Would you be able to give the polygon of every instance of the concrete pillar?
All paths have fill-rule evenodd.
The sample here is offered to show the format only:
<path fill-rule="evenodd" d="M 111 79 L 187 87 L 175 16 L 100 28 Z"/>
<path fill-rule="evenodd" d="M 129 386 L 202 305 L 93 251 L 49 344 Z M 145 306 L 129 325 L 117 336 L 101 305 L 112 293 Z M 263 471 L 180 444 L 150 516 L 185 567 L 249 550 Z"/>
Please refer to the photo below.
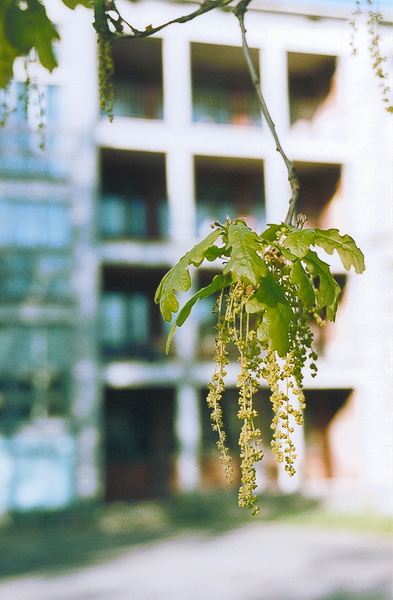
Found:
<path fill-rule="evenodd" d="M 179 452 L 177 467 L 178 469 L 178 483 L 181 489 L 186 490 L 190 490 L 195 489 L 199 481 L 198 447 L 201 433 L 200 430 L 200 421 L 197 390 L 186 382 L 177 389 L 177 399 L 175 429 L 178 442 Z"/>

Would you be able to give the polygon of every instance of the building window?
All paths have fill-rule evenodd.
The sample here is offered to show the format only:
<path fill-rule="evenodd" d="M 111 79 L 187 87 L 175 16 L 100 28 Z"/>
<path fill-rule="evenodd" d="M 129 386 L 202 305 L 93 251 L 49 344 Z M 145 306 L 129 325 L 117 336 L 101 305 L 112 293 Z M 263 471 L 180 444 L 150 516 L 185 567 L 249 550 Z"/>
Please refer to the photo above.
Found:
<path fill-rule="evenodd" d="M 318 117 L 335 102 L 335 80 L 334 76 L 336 71 L 337 58 L 333 56 L 288 52 L 288 80 L 289 96 L 290 118 L 291 126 L 301 122 L 309 122 Z"/>
<path fill-rule="evenodd" d="M 0 90 L 0 102 L 6 102 L 8 106 L 16 108 L 8 116 L 6 124 L 2 130 L 2 143 L 0 147 L 0 171 L 3 176 L 29 178 L 33 176 L 37 178 L 64 178 L 67 174 L 67 162 L 65 156 L 65 141 L 59 136 L 60 120 L 60 87 L 40 85 L 37 90 L 33 89 L 29 92 L 29 102 L 26 110 L 24 99 L 24 83 L 13 82 L 7 91 Z M 42 126 L 44 134 L 39 133 Z"/>
<path fill-rule="evenodd" d="M 341 165 L 335 164 L 296 162 L 295 165 L 298 175 L 300 184 L 300 192 L 297 207 L 298 212 L 304 213 L 308 218 L 307 227 L 313 228 L 314 227 L 327 228 L 332 226 L 330 215 L 335 200 L 339 198 L 341 193 L 341 175 L 342 169 Z"/>
<path fill-rule="evenodd" d="M 200 408 L 202 435 L 201 444 L 201 460 L 202 482 L 207 487 L 226 487 L 227 483 L 222 466 L 220 462 L 217 447 L 217 432 L 212 430 L 211 410 L 208 406 L 206 400 L 208 390 L 200 389 Z M 261 387 L 253 398 L 253 405 L 259 414 L 254 424 L 261 430 L 264 451 L 265 455 L 261 463 L 256 464 L 259 479 L 262 471 L 267 484 L 270 480 L 274 486 L 277 475 L 277 467 L 270 449 L 270 443 L 273 433 L 270 427 L 273 415 L 269 398 L 269 390 Z M 222 396 L 221 404 L 224 427 L 226 434 L 226 445 L 232 458 L 231 462 L 234 472 L 234 481 L 237 486 L 241 475 L 240 470 L 239 447 L 238 443 L 242 421 L 237 418 L 239 389 L 233 387 L 227 387 Z"/>
<path fill-rule="evenodd" d="M 51 372 L 58 372 L 68 369 L 70 365 L 72 343 L 72 330 L 64 326 L 28 326 L 16 325 L 12 326 L 0 325 L 0 375 L 4 373 L 30 373 L 45 369 Z"/>
<path fill-rule="evenodd" d="M 68 406 L 68 388 L 67 377 L 65 373 L 58 373 L 54 374 L 47 370 L 42 370 L 32 374 L 22 374 L 14 376 L 4 376 L 0 378 L 0 432 L 4 435 L 13 435 L 22 426 L 28 424 L 33 418 L 58 417 L 63 417 L 67 414 Z"/>
<path fill-rule="evenodd" d="M 192 84 L 193 112 L 193 122 L 200 122 L 252 126 L 261 124 L 261 114 L 242 51 L 240 47 L 195 43 L 191 43 Z M 251 54 L 257 69 L 259 68 L 259 58 L 257 50 L 251 48 Z"/>
<path fill-rule="evenodd" d="M 69 257 L 35 252 L 8 251 L 0 254 L 0 293 L 3 300 L 21 300 L 25 298 L 37 302 L 43 300 L 48 301 L 52 300 L 61 301 L 69 298 L 71 291 L 71 261 Z"/>
<path fill-rule="evenodd" d="M 215 221 L 225 222 L 227 216 L 232 219 L 243 218 L 252 229 L 262 231 L 265 221 L 264 184 L 263 162 L 259 160 L 196 156 L 194 162 L 197 221 L 198 235 L 205 235 L 211 230 L 210 225 Z"/>
<path fill-rule="evenodd" d="M 340 424 L 340 412 L 347 403 L 351 395 L 352 389 L 310 389 L 305 391 L 305 396 L 307 407 L 305 411 L 305 423 L 304 427 L 306 446 L 304 465 L 304 476 L 306 480 L 318 480 L 340 476 L 340 462 L 334 459 L 338 449 L 342 455 L 344 445 L 344 456 L 351 448 L 351 442 L 347 440 L 340 443 L 341 448 L 331 446 L 331 436 L 335 423 Z"/>
<path fill-rule="evenodd" d="M 103 149 L 101 153 L 101 197 L 99 207 L 99 230 L 102 237 L 109 239 L 123 239 L 127 238 L 148 239 L 155 239 L 166 238 L 168 234 L 168 209 L 166 188 L 165 155 L 156 153 L 127 151 Z"/>
<path fill-rule="evenodd" d="M 137 41 L 130 39 L 118 39 L 113 48 L 114 74 L 114 92 L 115 96 L 114 115 L 118 116 L 149 119 L 163 119 L 163 87 L 162 64 L 162 40 L 155 38 L 150 39 L 138 39 Z"/>
<path fill-rule="evenodd" d="M 54 299 L 61 300 L 70 295 L 70 282 L 71 260 L 68 251 L 71 240 L 71 228 L 69 208 L 63 205 L 26 202 L 18 201 L 0 201 L 0 292 L 3 299 L 21 299 L 27 296 L 32 300 Z"/>
<path fill-rule="evenodd" d="M 325 326 L 321 327 L 317 324 L 314 318 L 310 316 L 310 325 L 313 335 L 313 348 L 321 358 L 325 354 L 330 342 L 332 341 L 337 333 L 337 328 L 335 324 L 327 320 Z M 347 275 L 343 274 L 335 274 L 334 277 L 341 289 L 341 292 L 339 296 L 339 300 L 340 306 L 343 301 L 345 295 L 347 280 Z M 326 317 L 326 310 L 324 309 L 321 316 L 324 320 Z"/>
<path fill-rule="evenodd" d="M 204 360 L 211 361 L 214 355 L 216 332 L 215 327 L 217 324 L 217 313 L 214 309 L 218 296 L 218 292 L 203 299 L 203 301 L 198 301 L 193 309 L 198 327 L 197 358 Z M 210 284 L 214 276 L 220 273 L 212 269 L 199 269 L 195 275 L 199 288 L 205 287 Z M 228 352 L 232 349 L 227 348 Z"/>
<path fill-rule="evenodd" d="M 143 358 L 147 360 L 152 360 L 162 357 L 165 352 L 167 329 L 163 323 L 158 307 L 154 303 L 154 295 L 159 283 L 165 272 L 157 269 L 138 269 L 127 267 L 106 265 L 103 269 L 102 278 L 103 291 L 100 302 L 100 330 L 101 345 L 104 357 L 109 358 Z"/>
<path fill-rule="evenodd" d="M 8 433 L 35 417 L 62 416 L 66 414 L 68 403 L 68 381 L 66 373 L 69 371 L 72 352 L 72 332 L 69 328 L 62 326 L 27 326 L 17 325 L 11 326 L 1 325 L 0 330 L 0 421 L 4 428 L 4 432 Z"/>
<path fill-rule="evenodd" d="M 143 389 L 125 389 L 119 390 L 107 389 L 105 395 L 105 451 L 106 473 L 106 497 L 107 501 L 132 500 L 161 496 L 168 493 L 173 476 L 173 456 L 175 448 L 174 429 L 175 394 L 173 388 L 161 387 L 147 387 Z"/>
<path fill-rule="evenodd" d="M 63 205 L 53 203 L 49 204 L 20 201 L 16 202 L 6 200 L 0 201 L 0 246 L 9 246 L 21 248 L 59 248 L 67 246 L 71 240 L 71 226 L 68 207 Z"/>

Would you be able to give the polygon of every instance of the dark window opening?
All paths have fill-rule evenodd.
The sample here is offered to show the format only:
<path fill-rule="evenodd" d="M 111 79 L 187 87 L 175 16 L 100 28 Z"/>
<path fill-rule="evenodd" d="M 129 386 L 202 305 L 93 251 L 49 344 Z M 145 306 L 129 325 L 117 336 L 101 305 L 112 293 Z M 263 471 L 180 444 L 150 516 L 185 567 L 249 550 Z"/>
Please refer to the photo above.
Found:
<path fill-rule="evenodd" d="M 328 99 L 333 96 L 334 81 L 337 59 L 333 56 L 319 55 L 300 53 L 294 53 L 290 52 L 288 55 L 288 81 L 289 93 L 290 121 L 292 125 L 299 121 L 310 121 L 324 109 L 328 103 Z"/>
<path fill-rule="evenodd" d="M 321 327 L 317 324 L 314 318 L 311 318 L 310 325 L 314 337 L 312 347 L 321 358 L 325 353 L 328 346 L 335 333 L 335 324 L 327 320 L 325 321 L 325 325 Z M 335 274 L 334 277 L 341 289 L 339 297 L 339 304 L 341 304 L 345 295 L 345 292 L 347 280 L 347 276 L 344 274 Z M 321 315 L 322 319 L 326 318 L 326 310 L 324 309 Z"/>
<path fill-rule="evenodd" d="M 218 487 L 227 485 L 222 466 L 219 461 L 219 452 L 216 445 L 217 433 L 212 429 L 211 410 L 207 404 L 206 400 L 208 389 L 202 389 L 200 397 L 202 432 L 201 455 L 201 468 L 203 485 L 210 487 Z M 231 464 L 234 470 L 234 481 L 236 485 L 240 482 L 240 473 L 239 447 L 238 443 L 242 421 L 238 419 L 238 388 L 227 388 L 222 397 L 221 404 L 224 427 L 227 436 L 226 445 L 232 458 Z M 259 415 L 255 420 L 255 425 L 261 429 L 263 447 L 265 454 L 261 465 L 268 480 L 273 482 L 276 478 L 277 469 L 270 448 L 270 442 L 272 438 L 272 432 L 270 426 L 273 415 L 269 398 L 269 390 L 262 388 L 254 395 L 253 404 Z"/>
<path fill-rule="evenodd" d="M 163 87 L 162 64 L 162 40 L 154 38 L 150 39 L 120 39 L 116 41 L 113 47 L 114 77 L 114 93 L 115 97 L 114 112 L 115 116 L 119 116 L 150 119 L 163 119 Z"/>
<path fill-rule="evenodd" d="M 110 239 L 125 239 L 129 238 L 144 239 L 159 239 L 166 238 L 168 234 L 168 208 L 166 186 L 165 155 L 155 153 L 101 149 L 101 196 L 99 208 L 99 230 L 102 237 Z"/>
<path fill-rule="evenodd" d="M 346 403 L 352 391 L 349 389 L 310 389 L 305 391 L 306 406 L 305 413 L 305 431 L 306 451 L 304 472 L 306 479 L 319 479 L 334 477 L 335 469 L 329 437 L 329 428 L 334 418 L 340 410 Z"/>
<path fill-rule="evenodd" d="M 215 309 L 216 302 L 219 294 L 218 292 L 197 302 L 193 310 L 195 311 L 198 325 L 198 344 L 197 349 L 198 357 L 202 359 L 211 361 L 214 355 L 215 340 L 216 332 L 214 328 L 217 324 L 218 315 Z M 199 270 L 197 275 L 199 288 L 204 287 L 210 284 L 213 278 L 218 272 L 206 269 L 204 270 Z"/>
<path fill-rule="evenodd" d="M 193 121 L 222 124 L 245 125 L 261 125 L 261 114 L 242 51 L 240 47 L 225 46 L 209 44 L 191 43 L 193 110 Z M 251 48 L 251 54 L 257 69 L 259 68 L 259 59 L 258 50 Z"/>
<path fill-rule="evenodd" d="M 165 356 L 165 346 L 168 329 L 163 322 L 158 306 L 154 302 L 154 295 L 160 281 L 165 274 L 165 270 L 153 269 L 141 269 L 119 266 L 107 266 L 102 269 L 102 293 L 100 301 L 100 323 L 99 332 L 102 351 L 105 358 L 142 358 L 148 360 L 156 360 Z"/>
<path fill-rule="evenodd" d="M 259 160 L 223 158 L 216 157 L 196 156 L 194 161 L 196 206 L 198 235 L 206 235 L 210 230 L 210 226 L 215 220 L 224 223 L 227 216 L 232 219 L 243 218 L 250 227 L 258 231 L 262 231 L 265 221 L 264 179 L 263 162 Z"/>
<path fill-rule="evenodd" d="M 214 355 L 216 334 L 215 326 L 217 325 L 218 315 L 216 308 L 216 303 L 219 296 L 220 292 L 216 292 L 200 301 L 198 301 L 193 309 L 195 313 L 198 326 L 197 357 L 201 360 L 211 361 Z M 197 272 L 197 279 L 199 288 L 207 286 L 211 283 L 214 276 L 222 272 L 204 269 Z M 228 344 L 226 348 L 229 360 L 236 362 L 239 356 L 237 348 L 232 344 Z M 221 314 L 225 313 L 225 302 L 223 302 Z"/>
<path fill-rule="evenodd" d="M 66 374 L 52 373 L 48 370 L 42 369 L 35 374 L 5 375 L 0 378 L 0 432 L 6 435 L 14 435 L 20 427 L 29 423 L 32 418 L 64 417 L 68 409 L 68 388 Z"/>
<path fill-rule="evenodd" d="M 308 220 L 305 226 L 310 228 L 317 227 L 326 228 L 330 226 L 329 219 L 329 211 L 334 200 L 340 193 L 341 173 L 342 169 L 341 165 L 335 164 L 312 163 L 296 162 L 295 166 L 298 174 L 300 186 L 300 191 L 297 206 L 297 212 L 305 214 Z"/>
<path fill-rule="evenodd" d="M 173 476 L 173 454 L 175 450 L 174 421 L 175 394 L 173 388 L 153 388 L 122 390 L 107 389 L 105 395 L 105 447 L 106 469 L 106 501 L 135 500 L 163 496 L 169 493 Z"/>

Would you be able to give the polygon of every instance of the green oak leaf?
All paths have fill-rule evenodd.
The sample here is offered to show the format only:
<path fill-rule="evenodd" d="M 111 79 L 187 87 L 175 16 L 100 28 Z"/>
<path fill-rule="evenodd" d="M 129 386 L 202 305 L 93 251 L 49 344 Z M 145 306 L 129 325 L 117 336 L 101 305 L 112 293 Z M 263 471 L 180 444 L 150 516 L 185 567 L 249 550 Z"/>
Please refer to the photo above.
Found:
<path fill-rule="evenodd" d="M 27 5 L 25 9 L 21 9 L 15 0 L 12 0 L 7 6 L 4 16 L 4 28 L 6 37 L 9 43 L 16 48 L 19 54 L 27 54 L 33 47 L 36 49 L 39 60 L 43 67 L 51 71 L 57 66 L 57 61 L 53 49 L 53 41 L 61 39 L 55 26 L 47 16 L 44 6 L 37 0 L 27 0 Z"/>
<path fill-rule="evenodd" d="M 227 284 L 227 278 L 222 275 L 216 275 L 208 286 L 201 288 L 197 293 L 193 295 L 191 299 L 183 306 L 174 322 L 168 335 L 166 347 L 166 352 L 168 355 L 169 348 L 177 327 L 181 327 L 188 317 L 192 308 L 198 300 L 202 300 L 215 292 L 224 288 Z"/>
<path fill-rule="evenodd" d="M 13 67 L 14 61 L 21 53 L 7 40 L 5 29 L 5 13 L 12 0 L 5 0 L 0 3 L 0 88 L 6 88 L 13 76 Z"/>
<path fill-rule="evenodd" d="M 293 265 L 290 272 L 290 279 L 292 283 L 296 285 L 297 289 L 298 296 L 301 301 L 306 308 L 310 308 L 314 305 L 315 299 L 315 294 L 314 289 L 312 283 L 299 259 Z"/>
<path fill-rule="evenodd" d="M 223 271 L 224 274 L 231 273 L 234 280 L 242 280 L 246 285 L 250 284 L 256 287 L 262 277 L 266 276 L 268 272 L 267 266 L 258 253 L 262 248 L 257 234 L 248 228 L 246 224 L 240 220 L 236 220 L 235 223 L 231 223 L 228 227 L 228 239 L 226 248 L 230 253 L 230 259 Z"/>
<path fill-rule="evenodd" d="M 301 258 L 306 254 L 310 247 L 311 244 L 312 246 L 315 242 L 315 234 L 314 230 L 310 229 L 293 229 L 286 237 L 282 245 L 291 252 L 291 253 L 299 258 Z"/>
<path fill-rule="evenodd" d="M 259 287 L 246 304 L 246 312 L 253 313 L 263 312 L 263 319 L 259 333 L 259 339 L 263 341 L 260 335 L 264 338 L 268 337 L 271 343 L 272 348 L 282 357 L 286 354 L 289 348 L 289 328 L 294 316 L 291 306 L 280 285 L 279 285 L 270 274 L 262 278 Z"/>
<path fill-rule="evenodd" d="M 269 242 L 276 242 L 277 232 L 281 230 L 288 230 L 289 226 L 283 223 L 280 224 L 268 224 L 268 228 L 262 233 L 260 237 L 264 240 L 268 241 Z"/>
<path fill-rule="evenodd" d="M 334 321 L 337 309 L 339 296 L 341 289 L 331 273 L 329 265 L 326 262 L 322 261 L 314 251 L 309 250 L 302 260 L 305 262 L 310 273 L 314 277 L 319 277 L 319 285 L 316 297 L 316 308 L 319 309 L 326 307 L 326 316 L 330 321 Z"/>
<path fill-rule="evenodd" d="M 191 279 L 189 269 L 189 265 L 199 266 L 205 258 L 207 250 L 212 246 L 218 237 L 222 234 L 222 230 L 216 229 L 209 234 L 206 238 L 199 243 L 191 250 L 184 255 L 180 260 L 162 279 L 157 289 L 154 300 L 156 304 L 160 303 L 160 311 L 165 321 L 171 321 L 172 313 L 178 312 L 179 306 L 175 293 L 175 291 L 183 292 L 188 290 L 191 285 Z"/>
<path fill-rule="evenodd" d="M 353 265 L 356 273 L 361 274 L 365 269 L 364 256 L 361 250 L 357 247 L 355 242 L 352 237 L 347 234 L 342 236 L 337 229 L 329 229 L 327 230 L 315 229 L 315 245 L 322 247 L 330 256 L 336 249 L 344 267 L 348 272 Z"/>
<path fill-rule="evenodd" d="M 211 262 L 215 260 L 222 255 L 225 249 L 226 248 L 215 246 L 217 245 L 213 245 L 206 251 L 205 256 L 206 259 Z"/>
<path fill-rule="evenodd" d="M 73 10 L 75 9 L 77 5 L 81 5 L 90 8 L 92 4 L 90 0 L 62 0 L 65 5 Z"/>

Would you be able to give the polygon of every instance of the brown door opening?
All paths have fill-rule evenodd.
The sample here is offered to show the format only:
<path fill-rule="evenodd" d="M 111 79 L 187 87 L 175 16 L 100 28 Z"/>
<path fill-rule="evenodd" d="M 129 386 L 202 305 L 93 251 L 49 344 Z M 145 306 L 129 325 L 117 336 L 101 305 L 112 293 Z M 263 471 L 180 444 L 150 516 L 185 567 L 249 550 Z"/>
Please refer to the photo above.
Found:
<path fill-rule="evenodd" d="M 156 497 L 168 494 L 173 470 L 172 463 L 175 444 L 173 431 L 174 409 L 174 390 L 169 388 L 145 388 L 124 390 L 107 389 L 105 396 L 105 457 L 106 501 L 130 501 Z"/>

